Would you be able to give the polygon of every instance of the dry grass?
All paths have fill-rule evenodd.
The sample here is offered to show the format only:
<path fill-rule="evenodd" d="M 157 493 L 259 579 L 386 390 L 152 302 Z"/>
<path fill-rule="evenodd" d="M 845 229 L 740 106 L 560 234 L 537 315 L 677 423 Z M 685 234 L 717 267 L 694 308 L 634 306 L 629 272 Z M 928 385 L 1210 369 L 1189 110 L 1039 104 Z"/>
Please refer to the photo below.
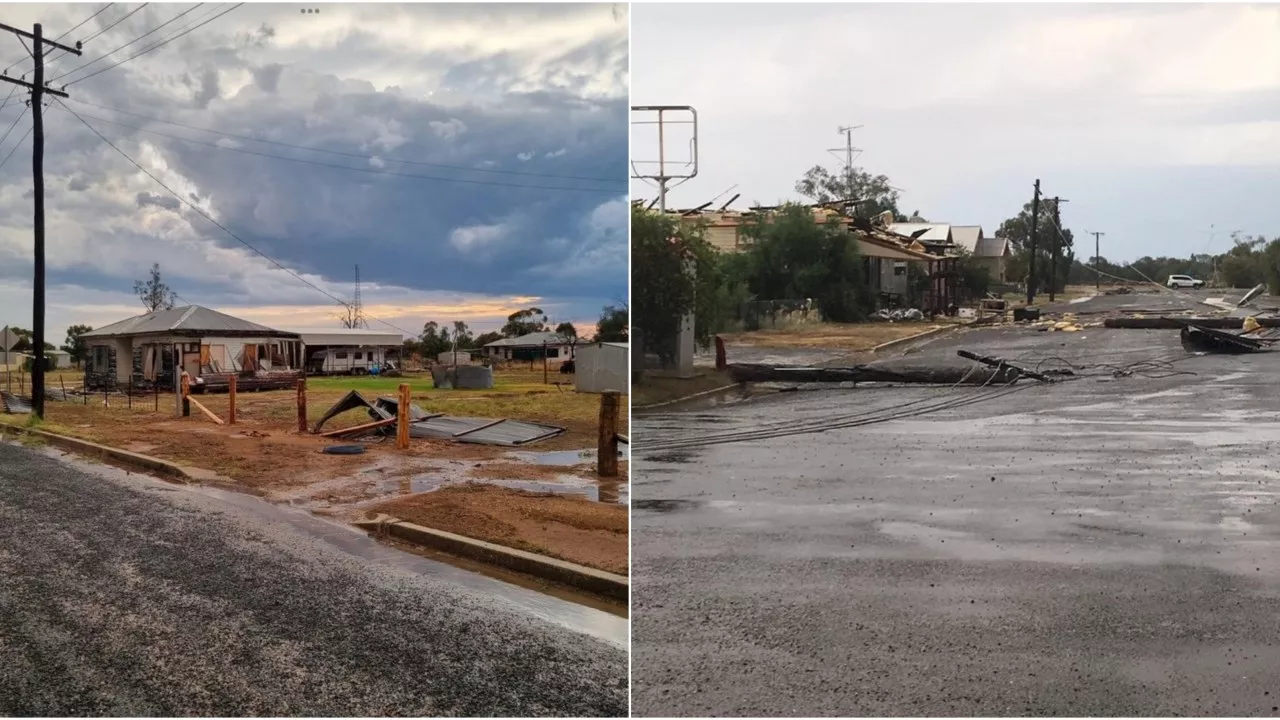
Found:
<path fill-rule="evenodd" d="M 464 484 L 398 499 L 377 506 L 371 511 L 385 513 L 416 524 L 624 575 L 628 573 L 628 507 L 619 505 L 593 502 L 579 497 L 529 492 L 481 484 Z"/>

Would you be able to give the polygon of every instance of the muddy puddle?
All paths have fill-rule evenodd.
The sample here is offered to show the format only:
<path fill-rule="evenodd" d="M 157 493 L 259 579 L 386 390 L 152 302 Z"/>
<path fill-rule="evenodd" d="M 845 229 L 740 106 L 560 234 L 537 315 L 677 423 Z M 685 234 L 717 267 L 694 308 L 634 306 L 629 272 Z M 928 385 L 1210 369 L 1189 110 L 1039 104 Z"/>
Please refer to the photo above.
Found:
<path fill-rule="evenodd" d="M 432 492 L 449 486 L 467 483 L 481 483 L 524 491 L 582 497 L 593 502 L 629 505 L 630 500 L 628 482 L 594 477 L 595 450 L 528 452 L 512 452 L 495 461 L 482 462 L 455 460 L 424 461 L 420 459 L 384 457 L 351 476 L 330 479 L 269 495 L 270 501 L 310 510 L 322 515 L 349 520 L 362 516 L 367 509 L 384 502 L 407 495 Z M 490 476 L 485 470 L 500 467 L 497 476 Z M 620 461 L 629 461 L 629 452 L 620 452 Z"/>

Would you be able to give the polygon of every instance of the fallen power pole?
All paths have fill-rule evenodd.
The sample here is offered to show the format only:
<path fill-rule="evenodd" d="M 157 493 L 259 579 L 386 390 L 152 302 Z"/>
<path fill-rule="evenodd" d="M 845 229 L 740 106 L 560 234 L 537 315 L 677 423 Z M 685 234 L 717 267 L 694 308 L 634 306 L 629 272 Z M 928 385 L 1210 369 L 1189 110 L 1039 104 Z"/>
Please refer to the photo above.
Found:
<path fill-rule="evenodd" d="M 32 335 L 34 358 L 32 377 L 32 413 L 39 418 L 44 418 L 45 384 L 45 327 L 45 222 L 43 169 L 44 135 L 42 105 L 44 93 L 63 98 L 69 97 L 67 93 L 46 87 L 44 62 L 45 46 L 60 49 L 70 54 L 81 55 L 80 42 L 71 47 L 44 38 L 41 23 L 34 24 L 32 33 L 0 23 L 0 29 L 32 41 L 31 52 L 34 62 L 34 74 L 32 82 L 0 75 L 0 80 L 27 88 L 31 93 L 30 107 L 33 119 L 33 154 L 34 206 L 33 218 L 34 230 L 34 265 Z"/>
<path fill-rule="evenodd" d="M 1196 318 L 1159 317 L 1117 317 L 1103 320 L 1103 326 L 1107 328 L 1128 329 L 1181 329 L 1189 325 L 1205 328 L 1222 330 L 1243 328 L 1245 318 L 1221 317 Z M 1254 317 L 1260 327 L 1269 328 L 1280 327 L 1280 318 L 1272 317 Z"/>
<path fill-rule="evenodd" d="M 979 369 L 940 365 L 914 365 L 891 368 L 869 365 L 824 368 L 819 367 L 776 366 L 757 364 L 727 364 L 726 369 L 733 380 L 738 383 L 753 382 L 825 383 L 864 382 L 948 385 L 1002 385 L 1012 383 L 1020 377 L 1020 370 L 1009 366 Z"/>

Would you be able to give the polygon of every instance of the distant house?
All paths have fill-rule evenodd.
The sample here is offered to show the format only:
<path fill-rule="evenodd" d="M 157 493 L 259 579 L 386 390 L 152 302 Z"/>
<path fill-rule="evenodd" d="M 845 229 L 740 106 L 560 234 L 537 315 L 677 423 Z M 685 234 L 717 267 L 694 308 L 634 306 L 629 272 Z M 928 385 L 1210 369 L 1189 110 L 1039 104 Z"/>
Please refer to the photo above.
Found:
<path fill-rule="evenodd" d="M 301 338 L 306 350 L 306 369 L 309 374 L 365 374 L 374 366 L 385 367 L 389 361 L 398 361 L 404 338 L 400 333 L 375 331 L 364 329 L 333 328 L 329 329 L 293 329 Z"/>
<path fill-rule="evenodd" d="M 986 237 L 981 226 L 951 226 L 952 238 L 957 246 L 965 249 L 981 265 L 987 268 L 992 281 L 998 283 L 1005 282 L 1006 264 L 1012 253 L 1011 245 L 1006 238 Z"/>
<path fill-rule="evenodd" d="M 536 332 L 512 338 L 505 338 L 489 343 L 482 348 L 484 357 L 503 360 L 522 361 L 530 361 L 546 359 L 558 362 L 572 358 L 574 340 L 554 332 Z"/>
<path fill-rule="evenodd" d="M 238 376 L 238 385 L 245 389 L 291 388 L 302 375 L 304 347 L 299 334 L 278 330 L 199 306 L 184 306 L 140 315 L 87 332 L 82 336 L 86 342 L 85 383 L 91 389 L 158 386 L 167 389 L 175 387 L 175 376 L 184 369 L 191 378 L 193 390 L 226 388 L 232 375 Z"/>

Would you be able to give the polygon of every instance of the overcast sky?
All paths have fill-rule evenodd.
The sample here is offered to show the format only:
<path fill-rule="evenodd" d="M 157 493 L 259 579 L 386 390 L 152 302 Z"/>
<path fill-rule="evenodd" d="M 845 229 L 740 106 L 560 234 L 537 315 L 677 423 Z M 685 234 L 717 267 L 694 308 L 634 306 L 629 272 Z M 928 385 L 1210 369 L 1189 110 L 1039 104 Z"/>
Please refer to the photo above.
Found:
<path fill-rule="evenodd" d="M 1230 231 L 1280 236 L 1280 205 L 1274 199 L 1280 172 L 1280 5 L 1050 5 L 1046 4 L 754 5 L 636 4 L 632 11 L 632 104 L 694 105 L 699 113 L 699 175 L 668 195 L 674 207 L 698 206 L 736 185 L 743 198 L 734 207 L 799 198 L 792 185 L 812 165 L 842 166 L 827 150 L 845 145 L 837 126 L 865 125 L 852 136 L 866 170 L 887 175 L 902 192 L 900 210 L 955 224 L 981 224 L 989 235 L 1031 198 L 1036 177 L 1047 195 L 1064 197 L 1062 223 L 1076 233 L 1078 257 L 1093 256 L 1093 238 L 1085 231 L 1103 231 L 1102 254 L 1112 260 L 1226 250 Z M 633 158 L 656 158 L 656 137 L 635 127 L 632 132 Z M 687 133 L 667 140 L 677 160 L 688 158 Z M 632 194 L 655 197 L 652 187 L 632 181 Z"/>
<path fill-rule="evenodd" d="M 425 320 L 465 320 L 478 330 L 496 329 L 513 310 L 535 303 L 553 317 L 593 327 L 603 305 L 626 299 L 627 10 L 625 5 L 319 5 L 319 13 L 302 13 L 298 5 L 245 5 L 162 47 L 94 76 L 86 77 L 233 6 L 151 3 L 98 37 L 91 37 L 141 6 L 116 3 L 63 40 L 86 40 L 83 58 L 50 56 L 49 78 L 57 78 L 173 19 L 171 23 L 110 57 L 55 81 L 73 97 L 67 104 L 126 154 L 249 244 L 338 298 L 349 299 L 358 262 L 366 313 L 417 333 Z M 56 103 L 46 113 L 46 186 L 48 249 L 48 339 L 58 345 L 72 322 L 101 326 L 143 311 L 131 289 L 155 261 L 181 299 L 278 327 L 335 326 L 339 305 L 272 264 L 184 205 Z M 0 170 L 0 323 L 31 327 L 32 217 L 31 139 Z M 2 21 L 22 28 L 41 21 L 46 37 L 59 37 L 104 5 L 9 5 Z M 18 91 L 0 113 L 0 136 L 22 115 L 0 146 L 1 161 L 32 126 Z M 0 63 L 7 65 L 27 57 L 16 37 L 0 38 Z M 210 133 L 157 120 L 346 154 L 325 154 Z M 300 158 L 320 165 L 289 162 L 260 154 Z M 32 68 L 29 59 L 9 71 L 12 76 Z"/>

